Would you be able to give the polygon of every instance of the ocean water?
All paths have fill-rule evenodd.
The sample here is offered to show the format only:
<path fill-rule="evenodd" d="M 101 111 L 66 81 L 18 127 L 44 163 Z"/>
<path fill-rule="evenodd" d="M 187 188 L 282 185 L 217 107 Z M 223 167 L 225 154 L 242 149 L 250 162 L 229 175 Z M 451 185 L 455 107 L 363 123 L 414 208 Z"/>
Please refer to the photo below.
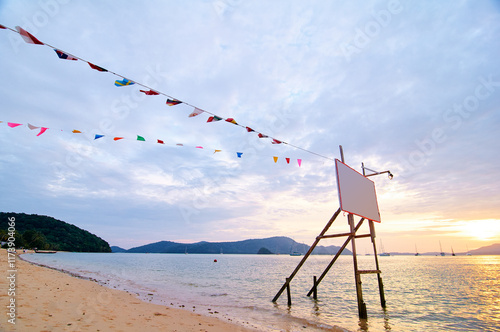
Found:
<path fill-rule="evenodd" d="M 267 331 L 328 331 L 331 326 L 341 327 L 349 331 L 500 331 L 500 256 L 401 256 L 379 257 L 387 305 L 385 309 L 381 308 L 376 274 L 362 275 L 363 296 L 367 307 L 368 320 L 359 320 L 353 271 L 352 256 L 341 256 L 319 286 L 317 302 L 306 295 L 312 285 L 314 275 L 319 276 L 333 256 L 311 256 L 291 283 L 292 306 L 288 308 L 286 290 L 276 303 L 270 302 L 302 258 L 285 255 L 242 255 L 142 254 L 58 253 L 53 255 L 31 254 L 23 255 L 24 259 L 94 279 L 109 287 L 136 293 L 141 299 L 163 305 L 179 307 Z M 358 256 L 359 269 L 374 269 L 374 256 Z M 107 299 L 97 299 L 103 303 Z"/>

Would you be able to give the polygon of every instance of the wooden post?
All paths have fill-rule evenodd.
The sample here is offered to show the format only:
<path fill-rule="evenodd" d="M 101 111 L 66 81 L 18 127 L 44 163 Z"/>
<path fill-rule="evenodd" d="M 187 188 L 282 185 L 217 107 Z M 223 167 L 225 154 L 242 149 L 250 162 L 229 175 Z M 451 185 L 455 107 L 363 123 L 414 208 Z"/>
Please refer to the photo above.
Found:
<path fill-rule="evenodd" d="M 373 221 L 370 220 L 369 223 L 370 229 L 371 239 L 373 246 L 373 253 L 374 251 L 376 270 L 380 270 L 378 261 L 378 257 L 375 238 L 376 237 L 375 233 L 375 229 Z M 382 278 L 380 273 L 377 273 L 378 282 L 381 305 L 384 309 L 386 306 L 386 302 L 385 298 L 384 289 Z"/>
<path fill-rule="evenodd" d="M 316 239 L 316 240 L 302 259 L 290 276 L 287 278 L 285 283 L 278 292 L 273 299 L 272 302 L 276 302 L 287 287 L 293 278 L 303 265 L 307 259 L 319 242 L 322 236 L 326 233 L 341 211 L 340 207 L 334 214 L 329 221 L 323 230 L 320 234 Z"/>
<path fill-rule="evenodd" d="M 316 276 L 313 276 L 313 296 L 314 300 L 317 300 L 317 290 L 316 283 L 317 281 Z"/>
<path fill-rule="evenodd" d="M 355 237 L 353 236 L 352 241 L 351 239 L 353 259 L 354 271 L 356 286 L 357 297 L 358 305 L 358 311 L 360 319 L 366 319 L 367 315 L 366 306 L 363 300 L 362 292 L 361 277 L 358 271 L 357 259 L 356 252 Z M 348 215 L 348 220 L 351 232 L 353 235 L 355 234 L 354 217 L 350 212 Z"/>
<path fill-rule="evenodd" d="M 288 306 L 291 306 L 292 304 L 291 297 L 290 282 L 290 278 L 286 278 L 286 279 L 287 299 L 288 299 L 287 302 Z"/>
<path fill-rule="evenodd" d="M 349 236 L 342 246 L 340 248 L 334 257 L 329 264 L 325 269 L 319 278 L 316 283 L 316 288 L 329 271 L 338 258 L 349 243 L 354 235 L 349 235 Z M 356 231 L 360 228 L 364 220 L 364 218 L 362 218 L 358 223 L 355 228 Z M 313 291 L 313 289 L 312 289 L 308 292 L 307 296 L 311 295 Z"/>

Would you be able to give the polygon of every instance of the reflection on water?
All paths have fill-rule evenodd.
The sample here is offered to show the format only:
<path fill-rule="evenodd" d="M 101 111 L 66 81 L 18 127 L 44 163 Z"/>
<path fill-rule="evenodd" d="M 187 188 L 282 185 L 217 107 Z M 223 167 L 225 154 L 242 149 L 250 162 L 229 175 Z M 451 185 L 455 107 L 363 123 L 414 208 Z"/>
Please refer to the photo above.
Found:
<path fill-rule="evenodd" d="M 382 272 L 387 308 L 381 308 L 376 274 L 362 275 L 363 296 L 367 307 L 368 320 L 359 320 L 358 314 L 352 262 L 352 256 L 341 256 L 319 286 L 317 301 L 306 295 L 313 284 L 313 275 L 320 275 L 331 259 L 331 256 L 311 256 L 291 283 L 293 306 L 286 306 L 286 291 L 275 305 L 271 300 L 298 263 L 300 258 L 282 255 L 222 255 L 116 254 L 88 254 L 60 253 L 53 255 L 27 255 L 27 259 L 90 276 L 99 280 L 109 286 L 154 294 L 152 302 L 165 303 L 175 300 L 181 303 L 199 306 L 207 305 L 260 326 L 263 331 L 281 329 L 289 332 L 306 325 L 310 330 L 322 330 L 325 324 L 341 326 L 352 331 L 380 332 L 385 331 L 500 331 L 500 301 L 498 296 L 500 273 L 500 256 L 459 256 L 453 257 L 417 256 L 398 256 L 384 257 L 379 260 Z M 373 256 L 358 256 L 359 269 L 373 269 Z"/>

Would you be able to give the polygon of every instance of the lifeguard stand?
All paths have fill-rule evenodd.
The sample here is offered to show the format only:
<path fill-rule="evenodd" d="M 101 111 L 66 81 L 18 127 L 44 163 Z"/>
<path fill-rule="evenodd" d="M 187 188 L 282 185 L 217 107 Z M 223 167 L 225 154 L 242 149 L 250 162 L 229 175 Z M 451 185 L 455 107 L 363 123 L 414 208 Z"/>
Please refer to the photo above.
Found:
<path fill-rule="evenodd" d="M 306 261 L 321 239 L 341 237 L 347 237 L 344 243 L 322 273 L 319 278 L 313 277 L 313 286 L 307 294 L 309 296 L 313 295 L 314 299 L 317 299 L 317 290 L 318 286 L 346 247 L 351 242 L 358 307 L 359 318 L 367 319 L 367 313 L 366 306 L 363 300 L 362 289 L 361 275 L 366 274 L 377 274 L 381 306 L 385 308 L 386 304 L 381 273 L 379 266 L 375 238 L 375 232 L 374 221 L 380 222 L 380 216 L 377 203 L 374 183 L 366 177 L 380 174 L 387 173 L 390 179 L 393 177 L 390 171 L 377 172 L 367 168 L 362 163 L 363 174 L 359 173 L 345 164 L 342 146 L 340 146 L 341 161 L 336 160 L 337 183 L 340 203 L 340 207 L 334 214 L 323 229 L 295 269 L 287 279 L 272 301 L 276 302 L 284 291 L 287 290 L 288 305 L 291 306 L 291 297 L 290 284 L 292 280 Z M 373 247 L 373 251 L 375 262 L 375 270 L 359 270 L 357 261 L 356 250 L 356 239 L 370 237 Z M 330 227 L 342 211 L 349 213 L 347 217 L 350 230 L 349 232 L 328 235 L 326 234 Z M 357 235 L 357 232 L 360 228 L 365 220 L 368 220 L 370 233 Z M 355 214 L 362 217 L 355 226 L 354 215 Z M 371 174 L 366 175 L 365 170 L 371 171 Z"/>

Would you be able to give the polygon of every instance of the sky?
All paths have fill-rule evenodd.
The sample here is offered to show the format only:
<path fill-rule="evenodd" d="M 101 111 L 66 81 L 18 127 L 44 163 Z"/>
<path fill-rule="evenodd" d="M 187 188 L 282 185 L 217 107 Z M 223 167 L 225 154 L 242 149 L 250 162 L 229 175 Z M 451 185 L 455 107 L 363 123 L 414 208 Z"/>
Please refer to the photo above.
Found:
<path fill-rule="evenodd" d="M 254 1 L 232 0 L 159 1 L 71 1 L 67 0 L 13 1 L 0 0 L 0 24 L 10 28 L 21 26 L 43 42 L 111 71 L 101 72 L 92 69 L 83 61 L 60 60 L 50 47 L 25 43 L 19 34 L 7 29 L 0 29 L 0 163 L 0 211 L 47 215 L 81 227 L 117 246 L 129 248 L 163 240 L 183 242 L 229 241 L 285 235 L 311 245 L 339 206 L 335 163 L 342 145 L 346 164 L 361 173 L 361 164 L 375 171 L 392 171 L 392 181 L 384 174 L 369 177 L 375 184 L 382 223 L 376 223 L 377 245 L 391 252 L 434 252 L 439 250 L 461 252 L 500 242 L 500 60 L 500 1 Z M 141 85 L 115 87 L 116 73 L 163 93 L 155 97 L 140 93 Z M 346 213 L 339 215 L 328 234 L 347 232 L 348 228 Z M 206 123 L 211 114 L 236 120 L 240 125 L 254 128 L 254 133 L 225 121 Z M 356 240 L 360 253 L 369 253 L 370 240 Z M 341 245 L 345 239 L 321 240 L 322 245 Z M 271 144 L 271 138 L 257 138 L 258 132 L 289 144 Z M 183 104 L 166 106 L 167 96 L 180 100 Z M 188 118 L 194 107 L 210 112 Z M 50 128 L 38 137 L 39 129 L 30 130 L 27 125 Z M 23 124 L 12 129 L 7 122 Z M 359 232 L 367 232 L 367 222 Z M 126 137 L 114 142 L 113 137 Z"/>

